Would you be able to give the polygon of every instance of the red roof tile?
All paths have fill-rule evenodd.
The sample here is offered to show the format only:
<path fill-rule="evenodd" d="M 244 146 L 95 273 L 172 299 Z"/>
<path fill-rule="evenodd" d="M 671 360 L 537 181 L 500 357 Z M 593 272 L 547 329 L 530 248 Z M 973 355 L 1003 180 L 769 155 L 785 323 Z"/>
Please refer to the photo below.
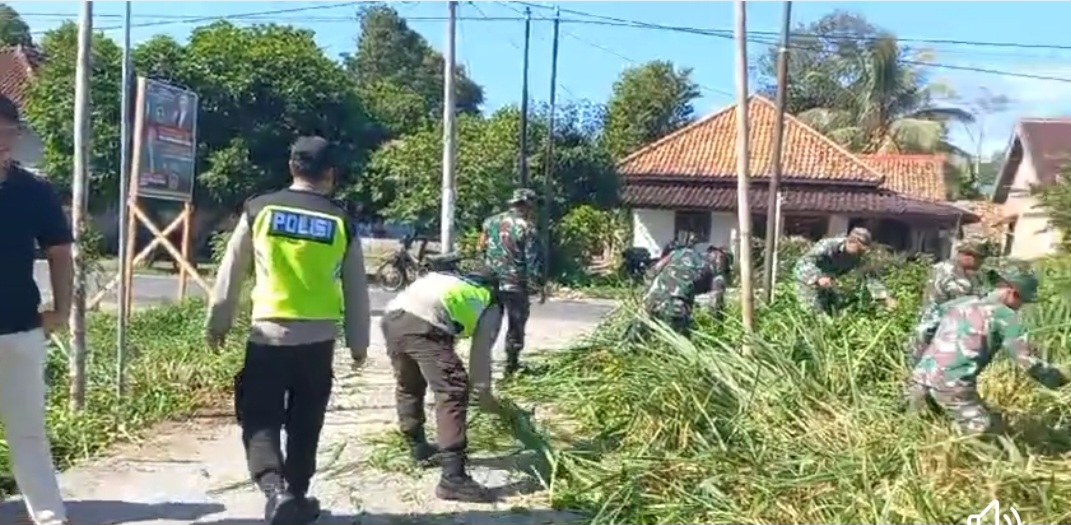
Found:
<path fill-rule="evenodd" d="M 41 61 L 40 54 L 35 49 L 19 45 L 0 48 L 0 94 L 9 97 L 22 111 L 24 107 L 26 93 L 35 72 Z"/>
<path fill-rule="evenodd" d="M 737 111 L 735 106 L 729 106 L 668 135 L 627 156 L 618 163 L 618 172 L 625 176 L 663 176 L 707 178 L 735 178 L 736 164 Z M 862 182 L 876 185 L 882 182 L 882 176 L 844 148 L 791 115 L 786 115 L 784 130 L 783 166 L 782 173 L 785 180 L 797 179 Z M 769 178 L 772 169 L 771 154 L 774 124 L 777 114 L 774 104 L 764 97 L 754 95 L 749 98 L 749 159 L 751 176 L 758 178 Z"/>
<path fill-rule="evenodd" d="M 947 197 L 945 178 L 945 157 L 940 155 L 878 154 L 872 155 L 859 155 L 860 159 L 885 176 L 882 188 L 915 198 L 932 201 L 944 201 Z"/>
<path fill-rule="evenodd" d="M 953 222 L 959 218 L 974 219 L 969 212 L 950 205 L 913 199 L 890 191 L 839 185 L 817 186 L 786 186 L 783 191 L 782 210 L 788 213 L 849 213 L 855 216 L 870 215 L 888 216 L 892 215 L 911 216 L 949 222 Z M 714 211 L 731 211 L 737 208 L 737 187 L 724 183 L 634 182 L 623 187 L 622 200 L 627 206 L 653 208 L 688 209 L 708 209 Z M 756 211 L 765 211 L 768 200 L 766 185 L 756 185 L 749 190 L 750 207 Z"/>

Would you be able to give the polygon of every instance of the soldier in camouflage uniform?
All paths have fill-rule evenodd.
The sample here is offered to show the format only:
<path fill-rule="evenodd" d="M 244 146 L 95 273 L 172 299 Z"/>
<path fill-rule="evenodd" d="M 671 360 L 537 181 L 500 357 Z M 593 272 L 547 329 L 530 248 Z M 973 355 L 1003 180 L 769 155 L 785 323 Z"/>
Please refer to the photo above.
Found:
<path fill-rule="evenodd" d="M 676 249 L 658 263 L 655 269 L 655 274 L 643 298 L 644 307 L 649 315 L 665 322 L 682 334 L 686 334 L 690 331 L 693 311 L 696 295 L 711 293 L 713 297 L 711 307 L 716 317 L 723 309 L 728 269 L 728 259 L 724 251 L 707 243 L 701 243 L 690 247 Z"/>
<path fill-rule="evenodd" d="M 524 346 L 525 330 L 530 308 L 529 296 L 531 290 L 542 287 L 542 274 L 534 216 L 538 198 L 535 192 L 529 189 L 518 189 L 513 194 L 509 210 L 489 217 L 483 223 L 480 244 L 485 264 L 493 271 L 501 283 L 502 298 L 507 314 L 507 327 L 505 348 L 507 356 L 506 375 L 512 375 L 520 368 L 519 356 Z"/>
<path fill-rule="evenodd" d="M 847 236 L 830 237 L 820 240 L 798 260 L 794 268 L 794 276 L 796 281 L 797 297 L 801 305 L 811 308 L 816 311 L 830 314 L 837 297 L 834 290 L 835 278 L 846 274 L 860 265 L 872 241 L 870 231 L 864 228 L 858 227 L 852 229 Z M 889 308 L 895 307 L 896 301 L 890 296 L 882 283 L 871 276 L 867 277 L 867 287 L 874 299 L 884 301 Z"/>
<path fill-rule="evenodd" d="M 912 408 L 921 409 L 925 406 L 940 409 L 953 418 L 960 428 L 967 433 L 998 432 L 1002 431 L 1000 418 L 986 407 L 977 393 L 977 378 L 1002 349 L 1035 380 L 1050 388 L 1058 388 L 1068 382 L 1067 370 L 1050 366 L 1036 356 L 1018 312 L 1021 304 L 1036 300 L 1038 280 L 1032 271 L 1022 266 L 1009 266 L 992 272 L 997 283 L 995 290 L 983 297 L 965 296 L 944 304 L 944 314 L 930 344 L 921 355 L 913 369 L 911 379 L 905 390 L 905 397 Z"/>
<path fill-rule="evenodd" d="M 987 254 L 986 243 L 983 239 L 963 239 L 957 246 L 955 258 L 935 264 L 925 291 L 924 299 L 920 311 L 919 321 L 914 328 L 905 347 L 909 367 L 913 365 L 918 356 L 928 345 L 941 319 L 943 313 L 942 304 L 957 298 L 970 295 L 976 296 L 984 294 L 985 284 L 977 272 Z"/>

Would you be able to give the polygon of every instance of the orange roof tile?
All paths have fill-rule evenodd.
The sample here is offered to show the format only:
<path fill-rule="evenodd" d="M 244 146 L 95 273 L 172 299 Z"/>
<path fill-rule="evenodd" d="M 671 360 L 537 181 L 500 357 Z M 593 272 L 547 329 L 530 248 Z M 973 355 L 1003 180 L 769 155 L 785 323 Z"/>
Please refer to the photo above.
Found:
<path fill-rule="evenodd" d="M 24 110 L 25 96 L 36 69 L 41 64 L 41 58 L 37 50 L 19 45 L 0 48 L 0 94 L 8 97 L 19 107 L 20 111 Z"/>
<path fill-rule="evenodd" d="M 860 159 L 885 176 L 883 188 L 908 196 L 929 201 L 946 201 L 946 189 L 944 173 L 945 167 L 945 158 L 941 155 L 876 154 L 875 154 L 873 155 L 859 155 Z"/>
<path fill-rule="evenodd" d="M 987 201 L 957 201 L 953 204 L 961 209 L 971 212 L 980 219 L 975 223 L 963 226 L 964 234 L 969 235 L 979 235 L 994 241 L 1002 242 L 1009 222 L 1013 217 L 1005 214 L 1004 205 Z"/>
<path fill-rule="evenodd" d="M 618 163 L 618 172 L 625 176 L 664 176 L 714 178 L 735 178 L 736 163 L 737 109 L 734 104 L 678 130 L 628 155 Z M 791 115 L 785 115 L 782 175 L 787 180 L 821 180 L 880 184 L 883 176 L 841 146 Z M 772 169 L 771 156 L 773 129 L 777 114 L 775 104 L 763 97 L 754 94 L 748 99 L 750 175 L 757 178 L 769 177 Z"/>

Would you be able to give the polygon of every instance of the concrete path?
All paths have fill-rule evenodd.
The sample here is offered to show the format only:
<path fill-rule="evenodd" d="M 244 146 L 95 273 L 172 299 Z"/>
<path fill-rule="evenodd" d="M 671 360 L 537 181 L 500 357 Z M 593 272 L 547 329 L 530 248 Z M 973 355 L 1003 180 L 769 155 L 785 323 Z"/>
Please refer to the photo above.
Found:
<path fill-rule="evenodd" d="M 527 525 L 577 523 L 578 517 L 548 510 L 545 500 L 528 477 L 513 470 L 508 459 L 490 457 L 474 460 L 473 477 L 489 486 L 500 488 L 507 499 L 491 506 L 441 502 L 433 497 L 437 471 L 420 474 L 378 472 L 361 464 L 368 459 L 371 446 L 367 440 L 395 427 L 393 381 L 376 320 L 367 367 L 356 375 L 350 371 L 348 355 L 339 351 L 336 360 L 336 385 L 320 448 L 320 468 L 312 490 L 327 511 L 318 523 L 327 524 Z M 62 475 L 61 483 L 69 502 L 69 514 L 74 525 L 97 525 L 135 523 L 161 525 L 209 524 L 240 525 L 261 523 L 263 500 L 248 482 L 239 433 L 226 406 L 215 416 L 159 427 L 145 443 L 120 446 L 108 457 L 81 465 Z M 549 302 L 535 307 L 528 331 L 532 348 L 550 348 L 563 345 L 593 327 L 593 322 L 607 310 L 582 304 Z M 26 518 L 20 501 L 12 500 L 0 506 L 0 524 L 18 523 Z M 496 378 L 501 375 L 501 340 L 496 349 Z"/>

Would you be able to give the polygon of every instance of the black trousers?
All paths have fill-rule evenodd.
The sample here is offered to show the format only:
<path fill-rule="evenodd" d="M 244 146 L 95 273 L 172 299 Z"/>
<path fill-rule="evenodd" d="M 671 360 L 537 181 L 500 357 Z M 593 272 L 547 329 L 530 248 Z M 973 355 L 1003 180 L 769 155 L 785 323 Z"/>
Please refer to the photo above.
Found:
<path fill-rule="evenodd" d="M 505 339 L 505 349 L 509 358 L 515 360 L 525 345 L 525 332 L 530 313 L 530 303 L 529 296 L 526 290 L 502 290 L 501 299 L 505 308 L 507 320 L 507 327 Z"/>
<path fill-rule="evenodd" d="M 306 494 L 315 471 L 318 445 L 333 382 L 332 360 L 335 342 L 331 340 L 311 344 L 290 346 L 276 346 L 247 343 L 243 368 L 235 378 L 235 412 L 242 429 L 242 437 L 251 478 L 263 490 L 285 483 L 291 493 L 300 497 Z M 285 429 L 287 436 L 285 460 L 281 446 L 281 432 Z"/>
<path fill-rule="evenodd" d="M 469 378 L 462 361 L 455 351 L 455 338 L 450 334 L 407 312 L 397 311 L 387 313 L 382 320 L 382 327 L 396 382 L 396 404 L 401 432 L 413 440 L 423 436 L 425 423 L 424 400 L 427 389 L 431 389 L 435 397 L 437 444 L 441 451 L 447 453 L 463 453 L 467 447 L 467 414 L 470 391 Z"/>

